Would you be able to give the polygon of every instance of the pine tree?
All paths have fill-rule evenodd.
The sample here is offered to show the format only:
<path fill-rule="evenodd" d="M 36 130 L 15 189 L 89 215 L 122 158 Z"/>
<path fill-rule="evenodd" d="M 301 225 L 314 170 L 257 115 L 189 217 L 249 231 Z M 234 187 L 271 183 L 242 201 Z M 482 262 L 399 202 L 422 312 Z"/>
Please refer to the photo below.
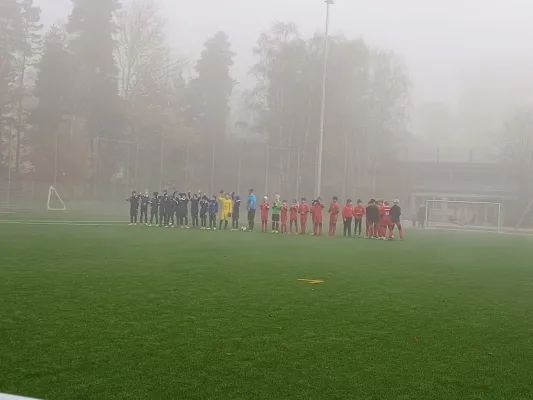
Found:
<path fill-rule="evenodd" d="M 231 47 L 227 33 L 219 32 L 205 42 L 201 57 L 197 62 L 195 68 L 198 75 L 190 84 L 188 91 L 188 100 L 190 105 L 185 118 L 190 121 L 194 121 L 193 127 L 200 135 L 201 145 L 211 147 L 212 153 L 212 161 L 210 166 L 211 174 L 211 191 L 215 190 L 214 185 L 214 169 L 217 143 L 220 137 L 225 135 L 230 112 L 229 103 L 235 82 L 230 75 L 230 69 L 233 64 L 233 58 L 235 54 L 231 51 Z M 207 180 L 209 174 L 205 173 Z"/>
<path fill-rule="evenodd" d="M 23 102 L 28 92 L 24 87 L 25 71 L 28 58 L 32 56 L 38 36 L 37 32 L 40 27 L 38 23 L 40 16 L 40 10 L 33 6 L 33 0 L 0 0 L 0 134 L 0 147 L 3 140 L 12 142 L 12 138 L 5 139 L 3 135 L 5 125 L 10 125 L 9 132 L 16 131 L 17 144 L 16 159 L 15 163 L 17 171 L 20 163 L 20 155 L 22 131 L 24 120 Z"/>
<path fill-rule="evenodd" d="M 21 48 L 23 41 L 22 16 L 20 8 L 16 0 L 0 0 L 0 115 L 5 116 L 8 111 L 8 106 L 12 98 L 12 85 L 15 79 L 14 67 L 16 51 Z"/>
<path fill-rule="evenodd" d="M 16 133 L 15 168 L 16 173 L 20 173 L 22 151 L 23 151 L 22 143 L 26 138 L 28 112 L 25 108 L 25 100 L 31 97 L 31 92 L 26 86 L 26 74 L 27 68 L 33 59 L 38 48 L 41 37 L 39 32 L 42 28 L 40 21 L 41 8 L 34 6 L 34 0 L 20 0 L 22 23 L 23 41 L 19 52 L 16 72 L 18 81 L 16 98 L 17 102 Z"/>
<path fill-rule="evenodd" d="M 114 57 L 115 41 L 114 36 L 118 29 L 114 17 L 121 4 L 117 0 L 73 0 L 73 9 L 67 25 L 67 30 L 73 37 L 70 44 L 74 69 L 75 111 L 78 116 L 84 119 L 88 136 L 92 138 L 102 135 L 110 137 L 121 131 L 118 106 L 117 68 Z"/>
<path fill-rule="evenodd" d="M 191 82 L 191 88 L 195 96 L 195 110 L 198 115 L 202 117 L 202 132 L 206 137 L 210 138 L 214 135 L 225 133 L 225 129 L 229 112 L 229 100 L 233 90 L 235 83 L 230 74 L 230 69 L 233 64 L 233 58 L 235 54 L 231 50 L 229 40 L 227 34 L 223 32 L 219 32 L 205 42 L 201 57 L 197 62 L 195 69 L 198 74 L 197 78 Z"/>
<path fill-rule="evenodd" d="M 33 150 L 32 159 L 37 175 L 42 179 L 53 180 L 53 175 L 55 148 L 58 133 L 65 129 L 64 124 L 65 117 L 71 113 L 70 105 L 71 101 L 72 72 L 70 56 L 68 50 L 67 34 L 62 27 L 53 26 L 45 37 L 42 58 L 36 66 L 38 71 L 34 94 L 40 103 L 32 113 L 30 120 L 33 126 L 31 140 Z"/>

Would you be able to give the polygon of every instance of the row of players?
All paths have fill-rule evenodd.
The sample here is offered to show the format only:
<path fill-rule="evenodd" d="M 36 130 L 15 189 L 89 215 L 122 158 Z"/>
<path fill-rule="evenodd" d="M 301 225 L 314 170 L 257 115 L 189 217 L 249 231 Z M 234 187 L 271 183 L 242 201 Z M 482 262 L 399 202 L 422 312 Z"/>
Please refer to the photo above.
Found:
<path fill-rule="evenodd" d="M 227 193 L 223 196 L 223 191 L 217 196 L 210 198 L 200 192 L 191 196 L 191 192 L 185 193 L 174 192 L 171 197 L 165 189 L 162 194 L 154 192 L 151 198 L 147 190 L 143 195 L 133 191 L 132 196 L 127 200 L 130 204 L 130 225 L 136 225 L 140 209 L 140 217 L 139 222 L 148 225 L 156 225 L 168 227 L 178 226 L 182 228 L 189 227 L 189 202 L 193 228 L 210 229 L 216 229 L 216 218 L 219 211 L 219 202 L 222 203 L 222 212 L 219 223 L 219 229 L 227 229 L 229 218 L 233 218 L 233 229 L 238 229 L 241 200 L 239 196 Z M 150 222 L 148 222 L 148 210 L 150 206 Z"/>
<path fill-rule="evenodd" d="M 171 197 L 166 190 L 161 194 L 154 192 L 151 198 L 147 191 L 140 196 L 134 191 L 129 199 L 130 205 L 130 225 L 136 225 L 140 208 L 140 223 L 170 227 L 177 226 L 188 229 L 189 202 L 193 228 L 206 229 L 216 229 L 217 215 L 221 203 L 218 229 L 227 229 L 230 218 L 232 222 L 232 230 L 239 230 L 241 199 L 238 195 L 221 192 L 209 198 L 201 192 L 197 194 L 175 192 Z M 251 188 L 246 206 L 248 214 L 248 231 L 254 231 L 256 209 L 259 208 L 261 217 L 261 231 L 267 232 L 270 218 L 272 225 L 271 233 L 306 234 L 308 220 L 310 215 L 313 229 L 312 235 L 321 235 L 323 228 L 323 217 L 325 205 L 321 197 L 308 204 L 305 198 L 294 200 L 290 206 L 286 200 L 281 201 L 279 195 L 275 195 L 275 200 L 270 204 L 266 195 L 258 208 L 255 194 Z M 329 205 L 329 235 L 335 236 L 340 215 L 344 225 L 344 236 L 352 236 L 352 226 L 354 226 L 354 235 L 362 235 L 363 220 L 366 216 L 365 237 L 386 238 L 388 229 L 389 239 L 393 238 L 395 228 L 399 230 L 399 235 L 403 240 L 403 231 L 401 223 L 401 210 L 398 199 L 394 201 L 392 208 L 388 202 L 371 199 L 365 207 L 360 199 L 355 206 L 349 198 L 342 209 L 336 196 Z M 148 224 L 148 210 L 150 206 L 150 221 Z"/>

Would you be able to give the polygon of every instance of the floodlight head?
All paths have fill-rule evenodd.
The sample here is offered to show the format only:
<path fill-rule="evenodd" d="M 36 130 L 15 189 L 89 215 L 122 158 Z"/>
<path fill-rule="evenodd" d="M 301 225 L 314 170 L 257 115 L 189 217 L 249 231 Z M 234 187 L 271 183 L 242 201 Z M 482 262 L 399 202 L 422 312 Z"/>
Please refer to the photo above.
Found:
<path fill-rule="evenodd" d="M 329 5 L 334 5 L 335 3 L 335 1 L 333 0 L 325 0 L 325 3 Z"/>

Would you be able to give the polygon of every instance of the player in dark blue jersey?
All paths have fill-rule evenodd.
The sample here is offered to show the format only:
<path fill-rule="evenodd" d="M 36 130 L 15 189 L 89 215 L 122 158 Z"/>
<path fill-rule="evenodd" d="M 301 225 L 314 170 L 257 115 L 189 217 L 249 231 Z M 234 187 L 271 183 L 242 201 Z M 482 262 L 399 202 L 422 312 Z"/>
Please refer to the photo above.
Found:
<path fill-rule="evenodd" d="M 165 225 L 166 223 L 166 214 L 168 198 L 168 193 L 166 189 L 165 189 L 161 195 L 159 197 L 159 226 L 161 227 Z"/>
<path fill-rule="evenodd" d="M 199 222 L 198 217 L 199 213 L 200 193 L 198 194 L 194 194 L 191 199 L 190 201 L 191 205 L 190 209 L 191 213 L 192 221 L 193 228 L 199 228 Z"/>
<path fill-rule="evenodd" d="M 150 203 L 150 198 L 148 190 L 146 190 L 144 194 L 140 195 L 140 219 L 139 221 L 142 225 L 143 221 L 143 216 L 145 225 L 148 225 L 148 207 Z"/>
<path fill-rule="evenodd" d="M 130 224 L 128 225 L 136 225 L 137 223 L 138 212 L 139 206 L 140 197 L 138 196 L 136 191 L 133 191 L 131 197 L 126 200 L 130 203 Z"/>
<path fill-rule="evenodd" d="M 155 225 L 158 225 L 159 221 L 159 217 L 160 199 L 159 194 L 158 192 L 154 192 L 152 197 L 150 200 L 150 206 L 151 210 L 150 217 L 150 227 L 154 222 L 155 219 Z"/>
<path fill-rule="evenodd" d="M 199 228 L 203 230 L 207 229 L 207 219 L 209 208 L 209 200 L 207 196 L 203 195 L 199 203 L 200 209 L 200 214 L 201 228 Z"/>

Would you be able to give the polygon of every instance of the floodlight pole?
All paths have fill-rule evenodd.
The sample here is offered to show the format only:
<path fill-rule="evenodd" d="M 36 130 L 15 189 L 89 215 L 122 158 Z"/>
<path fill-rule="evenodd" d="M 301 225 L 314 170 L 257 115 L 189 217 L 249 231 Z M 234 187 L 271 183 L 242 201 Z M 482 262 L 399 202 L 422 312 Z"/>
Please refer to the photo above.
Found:
<path fill-rule="evenodd" d="M 164 137 L 162 133 L 161 134 L 161 141 L 160 156 L 160 160 L 159 185 L 162 194 L 163 188 L 163 181 L 164 161 Z"/>
<path fill-rule="evenodd" d="M 296 175 L 297 173 L 296 180 L 296 200 L 299 200 L 299 195 L 300 177 L 300 149 L 298 146 L 297 151 L 297 168 Z"/>
<path fill-rule="evenodd" d="M 53 179 L 53 183 L 55 189 L 57 185 L 58 161 L 58 151 L 59 133 L 57 129 L 56 128 L 55 141 L 54 160 L 54 164 L 53 175 L 54 173 Z"/>
<path fill-rule="evenodd" d="M 240 194 L 241 185 L 242 167 L 242 162 L 244 146 L 244 142 L 243 140 L 240 144 L 239 153 L 238 167 L 237 190 L 237 194 Z"/>
<path fill-rule="evenodd" d="M 135 184 L 136 190 L 140 190 L 140 188 L 138 186 L 138 178 L 139 160 L 139 141 L 137 136 L 136 141 L 136 155 L 135 174 Z"/>
<path fill-rule="evenodd" d="M 317 175 L 315 191 L 315 198 L 319 197 L 321 192 L 322 170 L 323 147 L 324 129 L 325 122 L 326 100 L 327 67 L 329 47 L 328 39 L 329 35 L 329 27 L 330 5 L 335 4 L 333 0 L 325 0 L 326 6 L 326 22 L 324 44 L 324 59 L 322 83 L 322 99 L 321 108 L 320 129 L 318 149 Z"/>
<path fill-rule="evenodd" d="M 8 143 L 9 147 L 8 152 L 8 180 L 7 197 L 8 211 L 10 210 L 11 192 L 11 163 L 12 155 L 11 157 L 12 151 L 12 143 L 13 129 L 12 122 L 10 122 L 8 133 L 9 133 L 9 139 Z"/>

